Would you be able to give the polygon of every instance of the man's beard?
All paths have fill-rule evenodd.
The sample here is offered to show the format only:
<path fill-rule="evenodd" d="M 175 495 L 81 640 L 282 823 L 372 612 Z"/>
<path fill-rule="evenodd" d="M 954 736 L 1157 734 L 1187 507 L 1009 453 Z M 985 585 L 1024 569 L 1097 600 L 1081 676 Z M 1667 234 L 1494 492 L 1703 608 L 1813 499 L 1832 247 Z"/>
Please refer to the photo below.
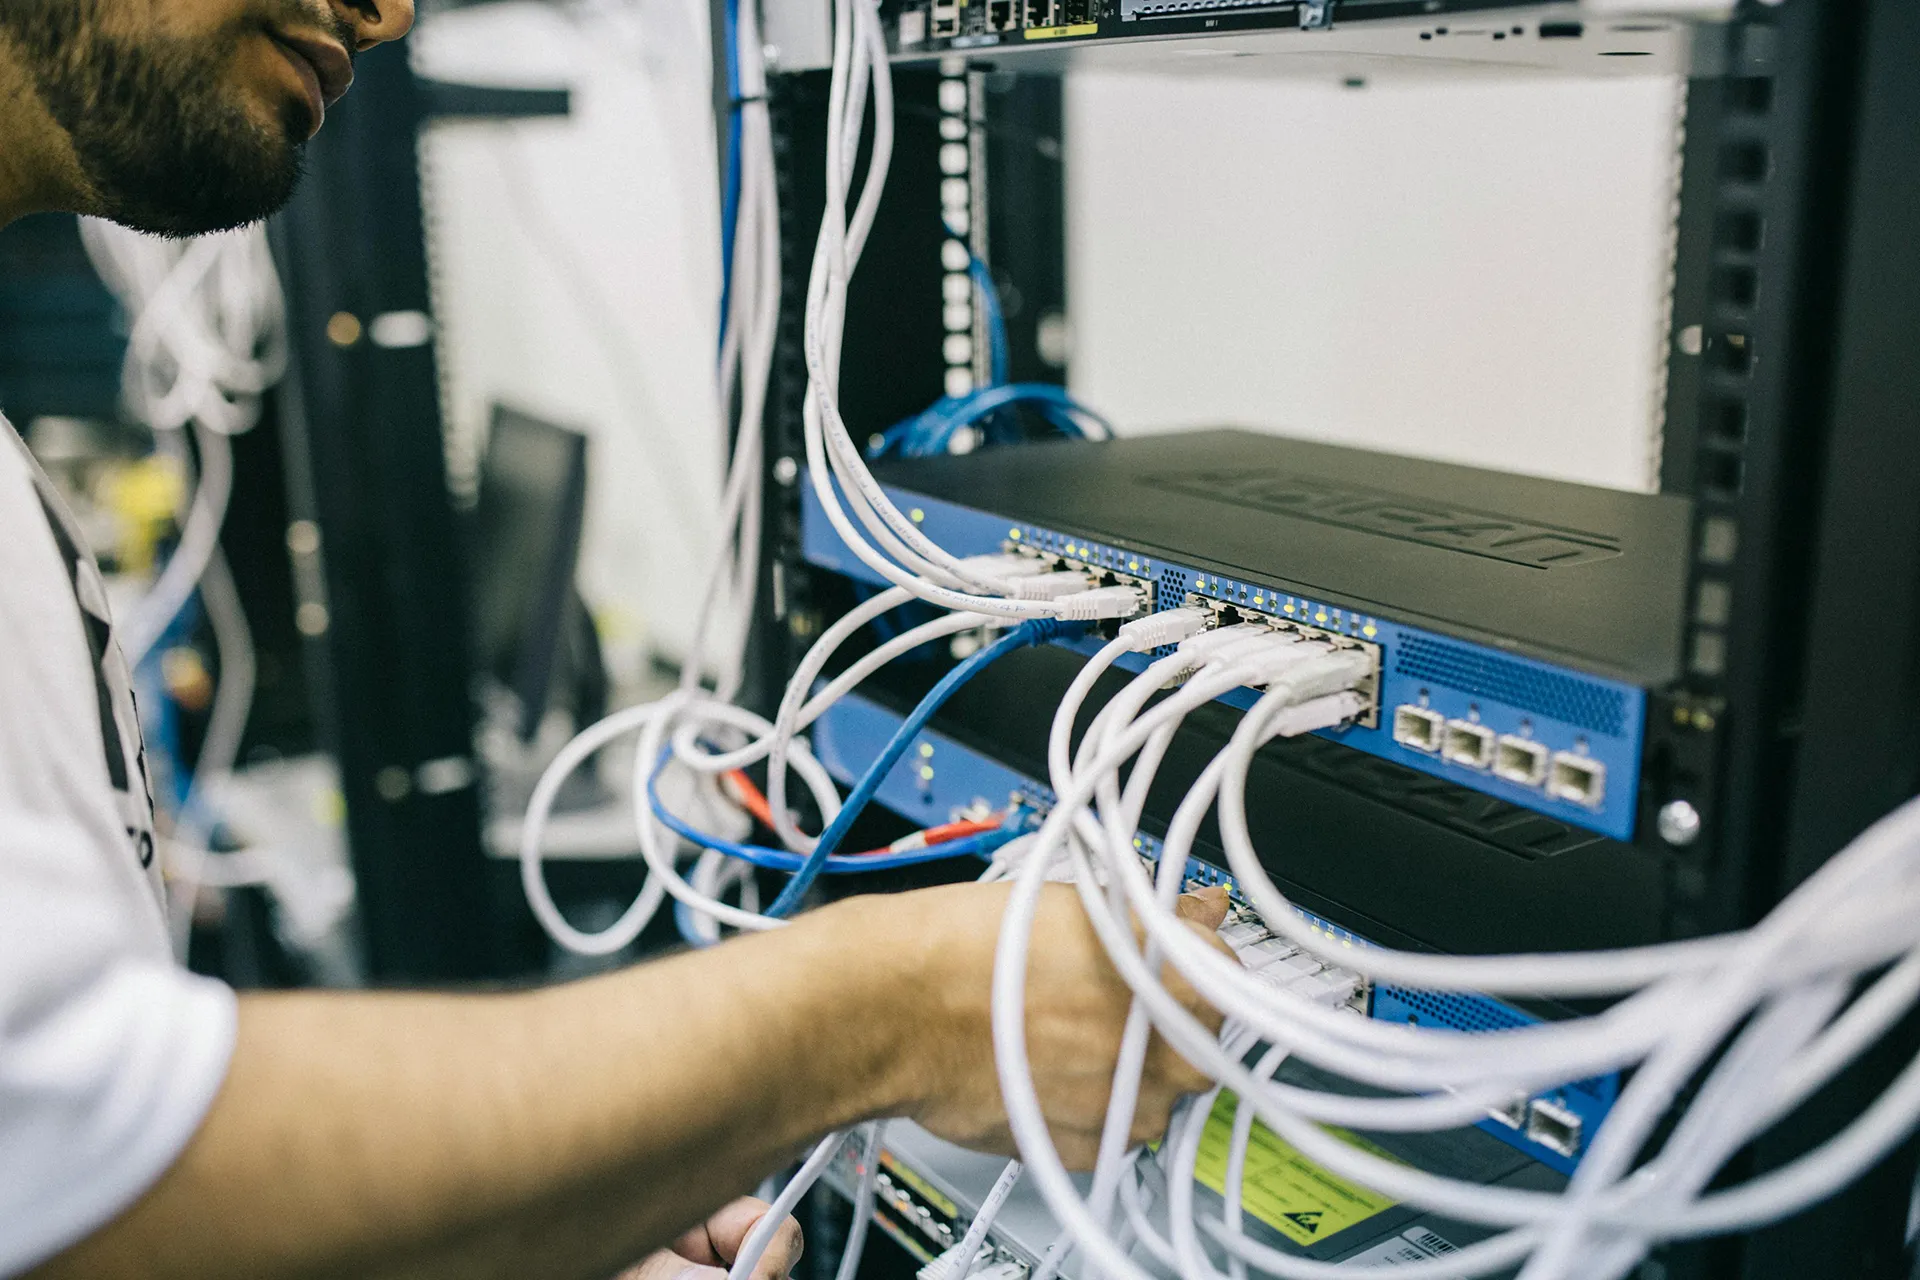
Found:
<path fill-rule="evenodd" d="M 301 176 L 308 123 L 302 106 L 290 98 L 276 128 L 264 128 L 249 115 L 231 85 L 230 37 L 191 39 L 144 33 L 137 37 L 106 33 L 103 22 L 108 0 L 0 0 L 0 32 L 14 44 L 52 117 L 69 135 L 80 165 L 98 203 L 91 211 L 137 230 L 169 236 L 186 236 L 228 229 L 262 219 L 285 205 Z M 297 0 L 278 0 L 291 13 L 312 14 Z"/>

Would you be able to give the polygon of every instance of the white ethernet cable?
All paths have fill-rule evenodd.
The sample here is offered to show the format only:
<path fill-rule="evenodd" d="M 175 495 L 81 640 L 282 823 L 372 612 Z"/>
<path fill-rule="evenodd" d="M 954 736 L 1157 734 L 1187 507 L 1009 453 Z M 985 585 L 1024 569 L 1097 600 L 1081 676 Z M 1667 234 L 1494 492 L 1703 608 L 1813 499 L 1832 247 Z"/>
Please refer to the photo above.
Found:
<path fill-rule="evenodd" d="M 854 1209 L 835 1280 L 855 1280 L 875 1211 L 874 1191 L 879 1171 L 879 1161 L 886 1124 L 882 1121 L 866 1125 L 866 1135 L 862 1148 L 862 1161 L 854 1190 Z"/>
<path fill-rule="evenodd" d="M 973 1265 L 987 1241 L 991 1228 L 1019 1180 L 1022 1170 L 1019 1160 L 1007 1162 L 974 1214 L 961 1241 L 937 1257 L 933 1264 L 921 1271 L 926 1280 L 966 1280 L 974 1271 Z"/>
<path fill-rule="evenodd" d="M 1237 1217 L 1195 1216 L 1188 1187 L 1205 1109 L 1190 1111 L 1171 1141 L 1171 1238 L 1143 1231 L 1129 1157 L 1111 1138 L 1127 1132 L 1148 1025 L 1243 1099 L 1235 1131 L 1256 1116 L 1331 1170 L 1423 1207 L 1512 1229 L 1434 1262 L 1391 1268 L 1394 1278 L 1473 1275 L 1525 1261 L 1525 1280 L 1622 1276 L 1660 1239 L 1756 1225 L 1830 1194 L 1910 1131 L 1920 1114 L 1920 1063 L 1912 1067 L 1846 1131 L 1794 1164 L 1728 1192 L 1701 1191 L 1727 1157 L 1833 1075 L 1920 998 L 1920 801 L 1882 821 L 1752 931 L 1723 939 L 1578 956 L 1424 957 L 1365 947 L 1324 958 L 1386 981 L 1507 994 L 1635 992 L 1604 1015 L 1483 1036 L 1373 1023 L 1264 989 L 1172 915 L 1192 837 L 1218 793 L 1221 824 L 1237 880 L 1275 935 L 1325 956 L 1327 941 L 1306 928 L 1266 875 L 1246 829 L 1245 780 L 1252 754 L 1302 700 L 1282 676 L 1182 805 L 1163 847 L 1159 884 L 1150 884 L 1131 845 L 1138 805 L 1169 727 L 1249 653 L 1246 645 L 1210 640 L 1215 662 L 1161 659 L 1095 718 L 1076 760 L 1065 759 L 1073 717 L 1097 673 L 1127 648 L 1116 641 L 1087 667 L 1057 716 L 1049 760 L 1060 802 L 1041 829 L 1007 910 L 995 990 L 996 1049 L 1014 1132 L 1037 1185 L 1093 1268 L 1118 1280 L 1144 1278 L 1106 1219 L 1115 1189 L 1143 1246 L 1188 1280 L 1216 1277 L 1195 1228 L 1225 1249 L 1234 1275 L 1248 1262 L 1281 1277 L 1350 1280 L 1376 1272 L 1290 1257 L 1239 1235 Z M 1061 846 L 1079 863 L 1082 903 L 1136 997 L 1092 1198 L 1082 1200 L 1051 1147 L 1022 1054 L 1025 951 L 1042 869 Z M 1472 1121 L 1500 1099 L 1642 1063 L 1564 1196 L 1454 1183 L 1371 1156 L 1323 1133 L 1319 1121 L 1377 1128 L 1449 1128 Z M 1270 1048 L 1259 1068 L 1248 1071 L 1235 1048 L 1222 1048 L 1160 985 L 1161 958 Z M 1363 1100 L 1270 1083 L 1265 1077 L 1286 1053 L 1403 1095 Z M 1676 1095 L 1743 1022 L 1657 1157 L 1636 1171 L 1631 1164 Z M 1183 673 L 1188 686 L 1142 715 L 1149 697 Z M 1849 1005 L 1850 980 L 1893 964 Z M 1141 755 L 1122 795 L 1116 771 L 1134 753 Z"/>
<path fill-rule="evenodd" d="M 764 456 L 764 420 L 782 292 L 777 190 L 762 44 L 754 2 L 743 0 L 736 4 L 736 57 L 739 79 L 739 190 L 730 275 L 728 315 L 723 316 L 718 402 L 728 412 L 738 391 L 738 410 L 732 435 L 732 458 L 722 504 L 722 571 L 709 575 L 698 611 L 694 639 L 682 672 L 681 688 L 696 688 L 711 661 L 715 698 L 728 702 L 737 694 L 742 678 L 745 647 L 757 597 Z M 718 646 L 709 644 L 716 629 L 721 632 Z M 716 628 L 716 614 L 726 615 Z"/>
<path fill-rule="evenodd" d="M 799 1170 L 773 1200 L 768 1211 L 749 1232 L 729 1270 L 729 1280 L 750 1280 L 773 1237 L 804 1195 L 828 1168 L 845 1138 L 847 1131 L 836 1131 L 829 1134 L 817 1144 Z"/>
<path fill-rule="evenodd" d="M 287 359 L 284 298 L 262 226 L 180 242 L 142 235 L 96 219 L 81 219 L 82 240 L 96 268 L 132 320 L 123 373 L 123 396 L 130 412 L 153 430 L 162 447 L 185 461 L 184 433 L 191 427 L 200 453 L 200 472 L 191 503 L 183 514 L 180 543 L 156 583 L 116 630 L 130 666 L 137 666 L 191 596 L 214 552 L 231 485 L 231 461 L 225 438 L 248 431 L 258 420 L 261 396 L 283 376 Z"/>
<path fill-rule="evenodd" d="M 213 821 L 207 803 L 232 772 L 252 703 L 255 683 L 255 650 L 241 601 L 217 542 L 233 484 L 230 438 L 255 426 L 264 394 L 283 377 L 287 362 L 286 305 L 264 230 L 260 225 L 182 243 L 141 234 L 87 217 L 79 220 L 83 244 L 102 279 L 132 320 L 122 374 L 122 397 L 130 413 L 152 429 L 159 450 L 173 457 L 192 485 L 180 514 L 180 540 L 155 582 L 115 628 L 129 668 L 138 666 L 198 589 L 215 640 L 220 670 L 209 719 L 190 790 L 168 849 L 171 878 L 170 928 L 177 953 L 184 956 L 193 905 L 203 877 L 233 883 L 232 870 L 211 864 L 204 846 Z M 192 433 L 198 464 L 189 454 L 187 434 Z"/>

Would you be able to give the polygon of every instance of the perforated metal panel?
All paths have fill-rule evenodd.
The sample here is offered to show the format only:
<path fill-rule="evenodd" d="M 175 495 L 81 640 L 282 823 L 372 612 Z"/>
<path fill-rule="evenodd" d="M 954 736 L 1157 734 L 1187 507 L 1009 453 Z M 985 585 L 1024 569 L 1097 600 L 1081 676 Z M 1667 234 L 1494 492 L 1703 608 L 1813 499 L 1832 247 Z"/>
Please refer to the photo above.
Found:
<path fill-rule="evenodd" d="M 1519 1013 L 1481 997 L 1407 989 L 1382 985 L 1377 995 L 1390 997 L 1417 1012 L 1421 1023 L 1463 1031 L 1484 1032 L 1510 1029 L 1528 1024 L 1530 1020 Z"/>
<path fill-rule="evenodd" d="M 1156 607 L 1159 611 L 1179 607 L 1185 598 L 1187 577 L 1184 572 L 1174 569 L 1166 569 L 1159 575 L 1157 587 Z"/>
<path fill-rule="evenodd" d="M 1157 577 L 1155 608 L 1160 611 L 1180 607 L 1186 598 L 1188 578 L 1185 571 L 1169 568 L 1163 570 Z M 1150 656 L 1157 658 L 1172 653 L 1175 646 L 1163 645 L 1155 648 Z"/>
<path fill-rule="evenodd" d="M 1456 645 L 1419 636 L 1409 636 L 1399 646 L 1394 670 L 1403 676 L 1444 685 L 1612 737 L 1620 736 L 1626 729 L 1628 706 L 1622 691 Z"/>

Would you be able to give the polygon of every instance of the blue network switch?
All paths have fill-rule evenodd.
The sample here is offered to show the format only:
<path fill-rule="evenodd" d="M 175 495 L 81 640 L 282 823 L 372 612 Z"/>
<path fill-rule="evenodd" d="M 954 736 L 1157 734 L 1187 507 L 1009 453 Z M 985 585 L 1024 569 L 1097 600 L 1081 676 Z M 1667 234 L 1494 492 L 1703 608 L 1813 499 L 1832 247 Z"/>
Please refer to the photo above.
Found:
<path fill-rule="evenodd" d="M 1116 543 L 1094 541 L 896 488 L 888 494 L 937 544 L 962 557 L 1020 547 L 1147 586 L 1156 608 L 1171 608 L 1195 597 L 1249 616 L 1294 623 L 1377 645 L 1382 653 L 1377 714 L 1369 722 L 1323 732 L 1322 737 L 1622 841 L 1632 840 L 1635 826 L 1646 697 L 1641 687 L 1443 634 L 1380 613 L 1366 612 L 1176 562 Z M 875 585 L 884 581 L 848 551 L 820 509 L 810 487 L 803 484 L 803 553 L 811 564 Z M 1253 692 L 1239 690 L 1222 701 L 1251 706 Z M 1120 664 L 1138 671 L 1148 659 L 1133 655 Z"/>

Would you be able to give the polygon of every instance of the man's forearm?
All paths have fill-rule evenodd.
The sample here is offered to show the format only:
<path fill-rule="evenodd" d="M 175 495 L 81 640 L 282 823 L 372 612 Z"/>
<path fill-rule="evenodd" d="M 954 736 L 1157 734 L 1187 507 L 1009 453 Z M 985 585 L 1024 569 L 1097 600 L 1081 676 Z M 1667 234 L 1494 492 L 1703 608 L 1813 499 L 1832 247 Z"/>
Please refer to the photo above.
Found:
<path fill-rule="evenodd" d="M 436 1277 L 605 1276 L 661 1243 L 786 1160 L 819 1133 L 866 1117 L 898 1112 L 915 1102 L 912 1069 L 897 1049 L 914 996 L 913 936 L 891 936 L 884 913 L 865 903 L 816 912 L 794 928 L 595 980 L 534 993 L 493 996 L 334 994 L 252 996 L 242 1001 L 238 1044 L 228 1079 L 199 1134 L 178 1163 L 131 1211 L 48 1267 L 47 1276 L 243 1277 L 324 1274 Z"/>

